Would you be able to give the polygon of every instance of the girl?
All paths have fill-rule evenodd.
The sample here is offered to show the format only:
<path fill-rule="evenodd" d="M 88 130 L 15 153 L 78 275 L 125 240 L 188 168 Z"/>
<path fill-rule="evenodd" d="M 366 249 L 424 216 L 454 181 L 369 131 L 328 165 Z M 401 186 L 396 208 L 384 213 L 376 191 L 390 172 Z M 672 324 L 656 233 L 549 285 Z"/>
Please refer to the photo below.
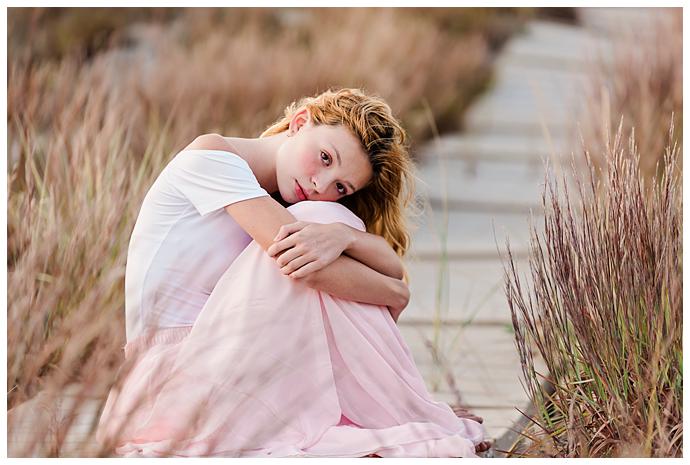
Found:
<path fill-rule="evenodd" d="M 112 389 L 100 420 L 97 438 L 123 455 L 142 456 L 178 455 L 263 456 L 475 456 L 475 450 L 487 449 L 479 419 L 463 411 L 460 419 L 448 405 L 433 401 L 394 322 L 410 300 L 401 259 L 410 244 L 402 216 L 412 193 L 412 165 L 405 147 L 405 133 L 384 101 L 350 88 L 303 99 L 287 108 L 284 117 L 254 140 L 208 134 L 199 137 L 171 160 L 146 195 L 129 244 L 126 278 L 126 375 L 121 386 Z"/>

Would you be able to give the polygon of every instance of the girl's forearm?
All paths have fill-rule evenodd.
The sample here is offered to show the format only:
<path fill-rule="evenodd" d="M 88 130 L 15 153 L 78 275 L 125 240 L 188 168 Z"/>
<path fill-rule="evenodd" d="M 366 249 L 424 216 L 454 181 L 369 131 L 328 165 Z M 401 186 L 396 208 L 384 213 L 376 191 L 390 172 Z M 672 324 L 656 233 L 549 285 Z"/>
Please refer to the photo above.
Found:
<path fill-rule="evenodd" d="M 350 235 L 350 245 L 345 249 L 343 253 L 366 265 L 376 271 L 390 277 L 398 279 L 402 279 L 404 274 L 403 264 L 400 258 L 388 243 L 383 237 L 356 229 L 342 223 L 338 223 L 344 228 L 345 234 Z"/>
<path fill-rule="evenodd" d="M 313 288 L 330 294 L 339 298 L 377 305 L 382 305 L 397 308 L 404 308 L 409 300 L 409 290 L 406 284 L 401 280 L 387 276 L 348 256 L 343 255 L 327 266 L 300 279 Z"/>

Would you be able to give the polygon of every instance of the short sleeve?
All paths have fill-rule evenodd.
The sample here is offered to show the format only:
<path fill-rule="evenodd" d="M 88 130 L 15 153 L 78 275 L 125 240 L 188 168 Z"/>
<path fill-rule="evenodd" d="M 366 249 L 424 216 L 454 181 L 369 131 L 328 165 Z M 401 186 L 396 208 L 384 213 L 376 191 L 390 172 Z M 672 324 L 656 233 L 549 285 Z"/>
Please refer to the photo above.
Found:
<path fill-rule="evenodd" d="M 202 216 L 233 203 L 253 198 L 269 195 L 259 184 L 253 172 L 245 160 L 230 152 L 215 150 L 184 150 L 176 155 L 169 165 L 169 180 L 194 206 Z"/>

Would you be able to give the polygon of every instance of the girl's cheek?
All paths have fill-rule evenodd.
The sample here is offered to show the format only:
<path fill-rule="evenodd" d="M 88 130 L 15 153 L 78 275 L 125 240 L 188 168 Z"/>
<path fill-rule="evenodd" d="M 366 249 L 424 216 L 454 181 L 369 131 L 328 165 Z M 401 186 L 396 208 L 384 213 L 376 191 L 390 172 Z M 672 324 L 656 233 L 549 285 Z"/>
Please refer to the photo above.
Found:
<path fill-rule="evenodd" d="M 312 176 L 316 174 L 318 170 L 318 164 L 312 159 L 316 158 L 309 154 L 305 154 L 302 159 L 303 163 L 302 164 L 306 175 Z"/>

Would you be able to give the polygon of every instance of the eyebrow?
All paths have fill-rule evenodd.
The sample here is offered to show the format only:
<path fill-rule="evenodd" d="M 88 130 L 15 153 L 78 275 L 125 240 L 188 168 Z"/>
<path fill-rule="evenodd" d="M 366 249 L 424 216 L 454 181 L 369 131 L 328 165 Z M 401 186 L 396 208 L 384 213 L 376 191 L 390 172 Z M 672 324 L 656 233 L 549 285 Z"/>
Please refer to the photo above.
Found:
<path fill-rule="evenodd" d="M 342 163 L 340 155 L 337 149 L 333 143 L 330 144 L 336 154 L 337 159 L 338 161 L 338 165 L 342 167 Z M 345 182 L 350 188 L 354 193 L 356 190 L 354 186 L 350 183 L 350 182 L 346 181 Z"/>
<path fill-rule="evenodd" d="M 339 166 L 343 165 L 342 164 L 340 155 L 337 149 L 333 143 L 331 142 L 330 144 L 332 148 L 336 154 Z"/>

